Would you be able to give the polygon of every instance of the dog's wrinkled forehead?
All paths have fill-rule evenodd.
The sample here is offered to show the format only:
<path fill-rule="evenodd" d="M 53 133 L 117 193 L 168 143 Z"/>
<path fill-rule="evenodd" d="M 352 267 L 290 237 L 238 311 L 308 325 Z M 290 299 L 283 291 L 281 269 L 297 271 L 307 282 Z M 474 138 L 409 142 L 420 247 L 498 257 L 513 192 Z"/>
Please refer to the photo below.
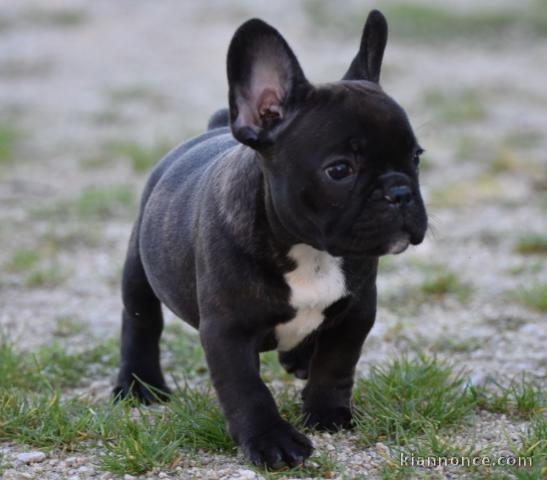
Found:
<path fill-rule="evenodd" d="M 316 87 L 299 113 L 293 124 L 293 132 L 303 140 L 309 136 L 323 139 L 322 142 L 329 144 L 334 148 L 351 140 L 366 143 L 367 149 L 404 152 L 413 148 L 416 141 L 405 111 L 375 83 L 367 81 L 342 81 Z"/>

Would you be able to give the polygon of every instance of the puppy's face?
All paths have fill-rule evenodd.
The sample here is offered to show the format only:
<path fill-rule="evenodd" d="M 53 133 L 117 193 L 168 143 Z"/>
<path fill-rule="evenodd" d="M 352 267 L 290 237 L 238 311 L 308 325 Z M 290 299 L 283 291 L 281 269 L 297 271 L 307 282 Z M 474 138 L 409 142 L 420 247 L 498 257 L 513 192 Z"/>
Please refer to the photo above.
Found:
<path fill-rule="evenodd" d="M 402 252 L 410 243 L 417 244 L 423 240 L 427 223 L 427 219 L 418 184 L 418 162 L 421 151 L 404 111 L 374 83 L 366 81 L 344 81 L 313 89 L 287 128 L 281 133 L 271 149 L 265 151 L 264 169 L 275 210 L 283 225 L 298 238 L 333 255 L 377 255 Z"/>
<path fill-rule="evenodd" d="M 421 151 L 404 110 L 382 90 L 378 83 L 382 58 L 387 36 L 387 24 L 380 12 L 372 12 L 365 25 L 360 50 L 342 81 L 315 87 L 307 81 L 293 53 L 278 32 L 259 20 L 252 20 L 240 27 L 231 44 L 228 57 L 231 125 L 234 136 L 256 150 L 266 182 L 267 192 L 279 221 L 296 239 L 337 256 L 379 255 L 402 252 L 410 244 L 422 242 L 427 226 L 427 219 L 418 184 L 418 162 Z"/>

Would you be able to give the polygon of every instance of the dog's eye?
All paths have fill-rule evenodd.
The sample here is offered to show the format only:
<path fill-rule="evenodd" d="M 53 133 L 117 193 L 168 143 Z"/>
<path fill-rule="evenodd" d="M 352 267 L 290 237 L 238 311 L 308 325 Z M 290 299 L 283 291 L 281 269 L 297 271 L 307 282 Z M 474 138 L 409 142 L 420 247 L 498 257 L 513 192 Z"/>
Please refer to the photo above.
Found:
<path fill-rule="evenodd" d="M 425 151 L 421 148 L 418 148 L 415 152 L 413 157 L 413 161 L 415 166 L 418 167 L 418 166 L 420 162 L 420 157 L 424 152 Z"/>
<path fill-rule="evenodd" d="M 337 162 L 329 166 L 324 170 L 327 176 L 331 179 L 336 181 L 341 180 L 345 178 L 354 174 L 354 170 L 352 166 L 348 162 L 340 161 L 342 162 Z"/>

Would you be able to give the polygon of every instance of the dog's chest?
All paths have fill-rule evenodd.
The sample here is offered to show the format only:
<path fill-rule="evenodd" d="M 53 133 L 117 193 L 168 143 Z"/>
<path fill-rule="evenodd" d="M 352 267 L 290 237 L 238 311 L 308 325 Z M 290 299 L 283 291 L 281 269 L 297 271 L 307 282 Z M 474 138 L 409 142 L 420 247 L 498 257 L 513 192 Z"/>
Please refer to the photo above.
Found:
<path fill-rule="evenodd" d="M 346 285 L 345 278 L 341 265 L 342 259 L 333 257 L 326 252 L 322 252 L 304 244 L 297 244 L 289 251 L 289 257 L 297 264 L 297 268 L 285 274 L 285 279 L 291 290 L 290 302 L 296 313 L 295 317 L 288 322 L 278 325 L 275 330 L 278 343 L 278 349 L 284 351 L 291 350 L 307 336 L 320 326 L 324 319 L 323 312 L 327 307 L 346 295 Z"/>

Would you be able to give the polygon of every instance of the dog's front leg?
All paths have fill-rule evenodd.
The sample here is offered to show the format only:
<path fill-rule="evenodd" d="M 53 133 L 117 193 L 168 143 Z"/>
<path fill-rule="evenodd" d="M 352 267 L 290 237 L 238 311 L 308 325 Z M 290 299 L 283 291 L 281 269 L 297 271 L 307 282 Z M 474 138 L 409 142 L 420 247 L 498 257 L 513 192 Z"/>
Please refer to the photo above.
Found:
<path fill-rule="evenodd" d="M 313 448 L 311 442 L 291 425 L 280 417 L 272 395 L 259 376 L 258 338 L 239 328 L 226 328 L 228 318 L 217 318 L 206 316 L 200 326 L 200 334 L 212 380 L 228 423 L 229 431 L 234 440 L 239 444 L 247 458 L 254 464 L 274 468 L 280 468 L 286 465 L 293 466 L 301 463 L 311 455 Z"/>
<path fill-rule="evenodd" d="M 351 308 L 333 327 L 319 333 L 316 342 L 316 349 L 311 361 L 308 382 L 302 394 L 304 403 L 303 408 L 309 426 L 322 430 L 337 430 L 341 428 L 350 428 L 352 423 L 351 398 L 356 364 L 359 358 L 363 343 L 374 322 L 375 316 L 376 295 L 374 289 L 369 294 L 366 303 Z"/>

